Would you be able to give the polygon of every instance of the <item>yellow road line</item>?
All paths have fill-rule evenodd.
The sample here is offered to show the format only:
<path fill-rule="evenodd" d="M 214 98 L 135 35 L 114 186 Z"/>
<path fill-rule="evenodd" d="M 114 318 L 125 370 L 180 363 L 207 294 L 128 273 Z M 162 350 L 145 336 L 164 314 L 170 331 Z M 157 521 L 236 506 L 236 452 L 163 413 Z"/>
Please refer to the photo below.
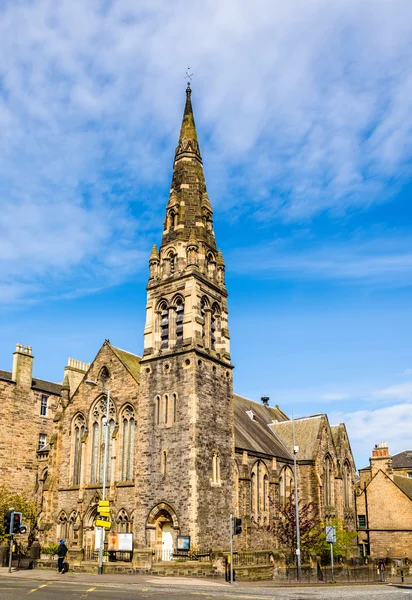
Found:
<path fill-rule="evenodd" d="M 97 587 L 93 587 L 89 588 L 87 591 L 86 589 L 86 593 L 89 592 L 91 592 L 95 590 L 96 588 Z"/>

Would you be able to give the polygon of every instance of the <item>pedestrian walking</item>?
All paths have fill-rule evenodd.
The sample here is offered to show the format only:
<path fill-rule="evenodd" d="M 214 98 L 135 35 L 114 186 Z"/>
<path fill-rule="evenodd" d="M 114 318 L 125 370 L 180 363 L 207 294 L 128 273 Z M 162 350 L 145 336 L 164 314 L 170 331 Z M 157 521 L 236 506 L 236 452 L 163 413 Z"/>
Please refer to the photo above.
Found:
<path fill-rule="evenodd" d="M 60 540 L 60 543 L 59 548 L 57 552 L 58 560 L 58 572 L 60 573 L 64 573 L 64 562 L 68 549 L 66 545 L 65 544 L 64 540 Z"/>
<path fill-rule="evenodd" d="M 381 582 L 386 582 L 386 565 L 384 561 L 385 560 L 381 560 L 379 566 L 380 574 L 380 578 Z"/>

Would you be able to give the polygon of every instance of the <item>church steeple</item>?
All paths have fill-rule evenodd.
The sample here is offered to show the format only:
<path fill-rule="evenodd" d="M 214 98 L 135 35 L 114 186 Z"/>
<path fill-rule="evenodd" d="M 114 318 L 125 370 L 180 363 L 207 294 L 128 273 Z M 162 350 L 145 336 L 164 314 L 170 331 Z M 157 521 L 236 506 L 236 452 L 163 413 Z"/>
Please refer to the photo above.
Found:
<path fill-rule="evenodd" d="M 191 89 L 188 84 L 185 105 L 178 143 L 175 154 L 171 187 L 166 209 L 166 217 L 160 248 L 153 247 L 149 261 L 150 272 L 148 287 L 148 298 L 144 356 L 172 353 L 185 349 L 194 348 L 230 365 L 227 301 L 227 292 L 225 282 L 225 265 L 221 251 L 217 250 L 212 221 L 212 208 L 207 191 L 192 106 Z"/>
<path fill-rule="evenodd" d="M 198 140 L 192 106 L 190 84 L 186 90 L 186 100 L 178 143 L 175 154 L 172 181 L 169 199 L 166 209 L 166 216 L 162 241 L 162 247 L 166 244 L 180 240 L 187 242 L 192 232 L 212 250 L 216 249 L 212 220 L 212 210 L 207 193 L 202 160 Z"/>

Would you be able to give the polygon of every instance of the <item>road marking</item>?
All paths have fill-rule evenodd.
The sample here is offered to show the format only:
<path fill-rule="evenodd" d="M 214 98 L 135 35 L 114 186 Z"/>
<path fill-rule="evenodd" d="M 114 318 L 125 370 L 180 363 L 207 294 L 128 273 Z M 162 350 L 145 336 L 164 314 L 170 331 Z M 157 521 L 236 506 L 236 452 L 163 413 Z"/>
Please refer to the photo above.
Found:
<path fill-rule="evenodd" d="M 97 587 L 93 587 L 89 588 L 87 591 L 86 589 L 86 593 L 89 592 L 91 592 L 95 590 L 96 588 Z"/>

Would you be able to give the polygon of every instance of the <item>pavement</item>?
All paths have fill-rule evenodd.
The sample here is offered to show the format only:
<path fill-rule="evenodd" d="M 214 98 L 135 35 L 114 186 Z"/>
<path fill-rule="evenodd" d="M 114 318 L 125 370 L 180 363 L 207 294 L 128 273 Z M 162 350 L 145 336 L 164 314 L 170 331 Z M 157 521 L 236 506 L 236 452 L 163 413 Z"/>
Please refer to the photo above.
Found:
<path fill-rule="evenodd" d="M 71 572 L 60 574 L 54 571 L 42 569 L 34 570 L 13 570 L 10 574 L 7 567 L 0 567 L 0 600 L 18 600 L 30 594 L 34 594 L 44 600 L 86 598 L 93 600 L 101 600 L 115 596 L 119 600 L 123 598 L 146 598 L 170 600 L 178 599 L 183 600 L 196 596 L 197 600 L 212 598 L 223 598 L 284 599 L 302 600 L 315 598 L 319 600 L 323 598 L 342 600 L 355 598 L 373 600 L 382 600 L 400 598 L 404 600 L 412 600 L 412 577 L 407 578 L 402 585 L 399 578 L 392 578 L 387 584 L 354 584 L 344 583 L 332 584 L 320 583 L 302 584 L 273 581 L 251 582 L 236 582 L 231 585 L 220 579 L 169 577 L 156 577 L 151 575 L 127 574 L 96 574 Z"/>

